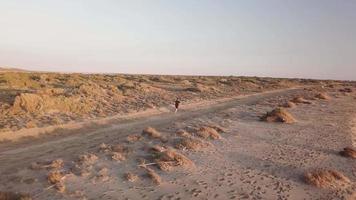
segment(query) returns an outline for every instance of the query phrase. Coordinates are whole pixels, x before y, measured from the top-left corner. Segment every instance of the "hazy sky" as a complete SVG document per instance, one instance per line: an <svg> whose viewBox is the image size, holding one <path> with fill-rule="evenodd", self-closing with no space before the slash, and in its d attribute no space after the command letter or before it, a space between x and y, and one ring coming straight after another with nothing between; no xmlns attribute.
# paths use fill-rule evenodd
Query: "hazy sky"
<svg viewBox="0 0 356 200"><path fill-rule="evenodd" d="M346 79L356 80L356 0L140 0L13 0L0 0L0 66L18 67L28 69L58 71L141 73L228 75L246 75L288 77L304 77Z"/></svg>

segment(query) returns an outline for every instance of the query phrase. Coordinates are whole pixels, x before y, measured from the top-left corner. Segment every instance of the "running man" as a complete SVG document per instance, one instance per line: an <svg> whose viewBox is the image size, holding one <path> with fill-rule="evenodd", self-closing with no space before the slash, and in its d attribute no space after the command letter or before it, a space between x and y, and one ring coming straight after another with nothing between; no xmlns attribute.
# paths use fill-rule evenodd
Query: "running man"
<svg viewBox="0 0 356 200"><path fill-rule="evenodd" d="M175 114L178 110L180 102L178 98L177 98L175 102Z"/></svg>

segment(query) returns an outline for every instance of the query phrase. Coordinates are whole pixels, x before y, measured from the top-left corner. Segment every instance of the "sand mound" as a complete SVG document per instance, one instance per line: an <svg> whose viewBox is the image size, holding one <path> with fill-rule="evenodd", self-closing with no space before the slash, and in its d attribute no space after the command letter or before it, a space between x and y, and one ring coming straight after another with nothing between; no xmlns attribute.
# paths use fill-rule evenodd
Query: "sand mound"
<svg viewBox="0 0 356 200"><path fill-rule="evenodd" d="M336 188L345 183L349 183L350 181L348 178L341 173L337 171L333 170L327 170L319 169L311 172L307 172L304 176L304 179L308 184L323 188L330 187Z"/></svg>
<svg viewBox="0 0 356 200"><path fill-rule="evenodd" d="M29 196L31 195L18 193L10 192L1 192L0 190L0 200L31 200L33 199Z"/></svg>
<svg viewBox="0 0 356 200"><path fill-rule="evenodd" d="M279 122L288 123L292 123L296 122L296 121L292 115L284 109L279 107L275 109L269 112L268 112L263 116L261 118L262 121L271 122Z"/></svg>
<svg viewBox="0 0 356 200"><path fill-rule="evenodd" d="M325 93L319 93L314 97L316 98L325 100L329 100L331 98Z"/></svg>
<svg viewBox="0 0 356 200"><path fill-rule="evenodd" d="M198 151L209 146L210 144L206 142L199 139L190 137L191 138L183 138L178 140L175 146L176 148L181 149L186 149L191 150Z"/></svg>
<svg viewBox="0 0 356 200"><path fill-rule="evenodd" d="M198 134L196 135L205 139L209 139L208 138L216 140L214 139L220 139L222 138L220 134L213 128L206 126L204 126L202 127L198 130L196 134Z"/></svg>
<svg viewBox="0 0 356 200"><path fill-rule="evenodd" d="M290 101L297 104L299 103L306 104L311 104L311 101L309 101L305 99L302 97L295 97L295 98Z"/></svg>
<svg viewBox="0 0 356 200"><path fill-rule="evenodd" d="M146 135L152 138L161 138L161 133L157 131L157 130L151 127L148 127L144 129L142 133L144 135Z"/></svg>
<svg viewBox="0 0 356 200"><path fill-rule="evenodd" d="M348 157L356 159L356 150L354 150L354 149L350 147L347 147L343 149L344 150L339 152L341 156Z"/></svg>
<svg viewBox="0 0 356 200"><path fill-rule="evenodd" d="M193 162L188 158L182 154L179 153L171 149L166 150L158 154L158 159L156 160L160 168L165 171L170 171L170 169L176 166L180 166L186 169L190 169L194 167L195 166Z"/></svg>
<svg viewBox="0 0 356 200"><path fill-rule="evenodd" d="M129 173L125 173L124 176L125 179L130 182L134 182L138 180L139 178L137 175L132 173L133 172L127 172Z"/></svg>

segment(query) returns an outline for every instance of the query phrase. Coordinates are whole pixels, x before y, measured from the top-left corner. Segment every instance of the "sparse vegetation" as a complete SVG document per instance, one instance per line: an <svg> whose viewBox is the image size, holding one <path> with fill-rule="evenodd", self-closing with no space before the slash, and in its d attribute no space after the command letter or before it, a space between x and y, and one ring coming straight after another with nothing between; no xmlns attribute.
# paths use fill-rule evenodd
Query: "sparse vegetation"
<svg viewBox="0 0 356 200"><path fill-rule="evenodd" d="M144 129L142 133L144 135L146 135L152 138L161 138L161 133L157 131L157 130L151 127L148 127Z"/></svg>
<svg viewBox="0 0 356 200"><path fill-rule="evenodd" d="M307 183L321 188L330 187L336 188L340 186L340 184L346 183L350 182L349 178L348 178L341 173L337 171L333 170L317 169L319 170L313 170L315 171L305 173L304 178L304 179Z"/></svg>
<svg viewBox="0 0 356 200"><path fill-rule="evenodd" d="M277 108L269 112L268 112L264 115L261 118L262 121L271 122L277 122L288 123L292 123L296 122L295 118L286 110L284 108L278 107Z"/></svg>
<svg viewBox="0 0 356 200"><path fill-rule="evenodd" d="M222 138L220 134L213 128L208 126L202 126L204 127L200 127L198 131L196 132L197 136L201 137L205 139L212 139L217 140L215 139L220 139Z"/></svg>

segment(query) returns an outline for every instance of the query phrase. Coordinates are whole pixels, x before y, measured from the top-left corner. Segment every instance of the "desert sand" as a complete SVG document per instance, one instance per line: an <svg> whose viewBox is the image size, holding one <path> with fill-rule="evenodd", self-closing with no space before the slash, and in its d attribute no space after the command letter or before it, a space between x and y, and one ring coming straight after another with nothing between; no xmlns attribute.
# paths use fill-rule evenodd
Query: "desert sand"
<svg viewBox="0 0 356 200"><path fill-rule="evenodd" d="M72 75L35 74L36 78L24 85L11 79L15 74L2 74L6 79L2 83L2 126L0 150L0 199L178 199L356 199L356 161L354 156L356 145L356 83L352 82L234 77L179 77L175 77L114 75L110 76L88 75ZM83 81L56 94L47 92L47 88L63 88L69 79ZM133 85L126 93L118 87L108 90L120 82L113 82L120 77ZM180 110L174 115L174 106L167 102L173 101L177 95L185 97ZM95 78L89 85L76 76ZM33 86L49 77L50 82L42 87ZM21 77L33 76L32 73L20 73ZM78 97L86 98L73 107ZM91 96L93 88L97 88L97 96ZM88 86L87 93L78 91ZM63 100L68 106L59 108ZM25 125L30 121L34 122L30 128Z"/></svg>

